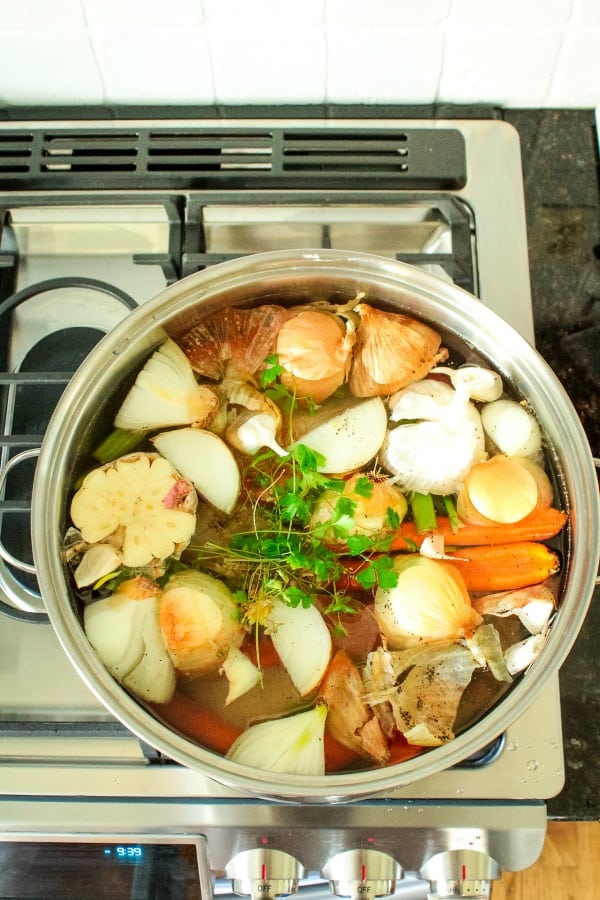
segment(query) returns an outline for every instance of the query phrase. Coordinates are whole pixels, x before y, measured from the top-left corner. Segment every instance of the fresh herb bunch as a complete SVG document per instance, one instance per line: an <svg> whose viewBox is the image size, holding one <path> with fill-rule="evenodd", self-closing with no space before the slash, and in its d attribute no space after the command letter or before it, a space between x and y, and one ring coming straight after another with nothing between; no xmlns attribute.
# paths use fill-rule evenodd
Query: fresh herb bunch
<svg viewBox="0 0 600 900"><path fill-rule="evenodd" d="M272 600L278 599L294 607L312 605L318 596L328 598L326 613L351 613L357 610L336 585L346 571L342 558L350 556L364 561L364 566L353 576L365 590L376 587L391 588L398 582L392 558L386 555L392 539L355 534L354 514L358 503L342 494L346 481L318 472L324 457L302 444L298 444L284 457L277 457L271 450L257 455L249 467L248 477L260 491L260 527L233 535L227 548L220 548L222 554L243 564L245 568L244 587L235 594L247 622L260 623ZM316 503L325 491L334 491L340 495L332 510L330 519L311 526L312 514ZM368 498L373 490L373 483L365 476L358 480L354 493ZM399 523L397 514L390 509L387 516L390 532L394 532ZM214 555L218 548L211 544L205 547L207 553Z"/></svg>

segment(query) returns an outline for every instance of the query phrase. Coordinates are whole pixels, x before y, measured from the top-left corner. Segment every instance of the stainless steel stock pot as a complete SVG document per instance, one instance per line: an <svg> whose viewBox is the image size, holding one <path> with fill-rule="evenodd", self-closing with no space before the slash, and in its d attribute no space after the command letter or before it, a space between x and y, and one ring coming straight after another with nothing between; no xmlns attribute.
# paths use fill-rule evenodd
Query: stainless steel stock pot
<svg viewBox="0 0 600 900"><path fill-rule="evenodd" d="M177 282L127 316L116 328L106 335L85 360L65 390L48 427L38 461L33 494L32 539L38 581L53 628L77 671L107 709L136 735L172 759L232 788L270 799L320 803L357 799L409 784L450 767L488 744L525 710L550 676L554 675L567 656L583 622L594 589L600 546L598 491L592 456L579 419L566 393L548 365L524 339L480 301L455 286L411 266L365 254L327 250L268 252L220 264ZM316 777L280 775L241 766L200 747L163 724L133 698L106 671L87 640L63 560L62 544L74 474L100 434L110 427L117 397L153 350L168 336L176 338L205 316L228 305L289 304L324 298L343 303L362 293L372 302L425 320L441 331L445 344L495 368L517 394L527 399L536 413L545 438L547 456L555 475L559 501L569 511L569 525L563 548L564 559L559 611L541 655L506 695L474 725L447 744L407 761L381 769Z"/></svg>

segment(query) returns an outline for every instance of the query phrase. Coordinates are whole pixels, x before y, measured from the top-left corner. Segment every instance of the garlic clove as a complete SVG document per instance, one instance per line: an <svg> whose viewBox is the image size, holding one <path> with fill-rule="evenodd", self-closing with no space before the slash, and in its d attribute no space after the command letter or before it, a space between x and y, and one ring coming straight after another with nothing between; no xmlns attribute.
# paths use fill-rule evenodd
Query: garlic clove
<svg viewBox="0 0 600 900"><path fill-rule="evenodd" d="M248 411L243 413L230 425L225 434L227 442L236 449L245 454L253 456L261 449L265 447L272 449L278 456L285 456L288 452L276 441L277 423L268 413L257 413Z"/></svg>
<svg viewBox="0 0 600 900"><path fill-rule="evenodd" d="M504 654L506 666L508 671L511 675L515 675L524 671L534 662L547 642L548 634L548 630L532 635L517 643L509 647Z"/></svg>

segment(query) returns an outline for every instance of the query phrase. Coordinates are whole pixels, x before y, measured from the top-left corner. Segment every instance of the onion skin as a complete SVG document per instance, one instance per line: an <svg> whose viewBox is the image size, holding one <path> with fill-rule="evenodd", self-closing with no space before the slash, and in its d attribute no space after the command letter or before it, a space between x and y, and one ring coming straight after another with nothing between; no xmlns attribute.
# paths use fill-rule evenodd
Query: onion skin
<svg viewBox="0 0 600 900"><path fill-rule="evenodd" d="M423 323L398 313L388 313L363 303L355 308L360 317L349 380L350 389L356 397L385 396L423 378L433 366L447 357L447 349L440 350L441 336L431 328Z"/></svg>

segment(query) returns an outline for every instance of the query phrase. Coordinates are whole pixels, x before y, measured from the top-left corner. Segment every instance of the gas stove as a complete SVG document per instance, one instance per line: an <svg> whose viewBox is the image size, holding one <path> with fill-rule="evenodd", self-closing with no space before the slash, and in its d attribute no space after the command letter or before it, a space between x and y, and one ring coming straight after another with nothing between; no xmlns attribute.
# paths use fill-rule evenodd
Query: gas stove
<svg viewBox="0 0 600 900"><path fill-rule="evenodd" d="M448 771L370 799L342 805L279 804L244 795L170 761L126 731L88 690L65 656L44 613L29 542L29 503L37 450L53 408L67 381L95 343L133 309L179 278L217 262L264 250L326 247L370 252L403 260L468 289L533 343L533 327L518 133L501 120L286 119L0 122L0 338L2 402L0 533L0 873L0 896L34 897L42 884L44 897L203 897L234 892L267 898L296 891L310 895L331 889L340 896L487 897L501 871L526 868L536 861L545 840L546 800L561 791L564 775L558 680L552 680L524 714L491 746Z"/></svg>

